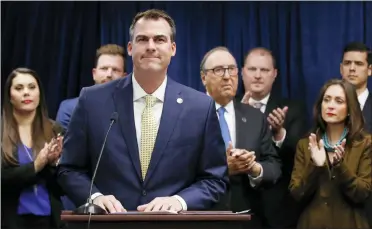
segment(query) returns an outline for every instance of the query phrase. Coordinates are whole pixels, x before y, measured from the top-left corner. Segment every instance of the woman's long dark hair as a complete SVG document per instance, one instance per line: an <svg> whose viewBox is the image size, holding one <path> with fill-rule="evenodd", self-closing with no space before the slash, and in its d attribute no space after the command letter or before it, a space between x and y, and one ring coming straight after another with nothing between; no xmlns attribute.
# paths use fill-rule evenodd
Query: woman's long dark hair
<svg viewBox="0 0 372 229"><path fill-rule="evenodd" d="M31 134L32 138L32 144L33 152L36 156L44 146L45 142L49 142L53 136L53 124L48 117L48 113L46 104L45 100L44 91L39 77L36 72L30 69L24 68L17 68L11 72L6 81L4 88L2 124L2 159L6 162L10 164L18 164L18 160L14 154L17 147L21 142L18 130L18 125L15 118L13 112L15 111L11 102L11 98L10 93L13 80L18 74L28 74L34 77L37 82L39 88L40 94L39 104L36 109L36 114L32 124Z"/></svg>
<svg viewBox="0 0 372 229"><path fill-rule="evenodd" d="M347 111L348 115L345 121L345 125L349 130L348 134L346 138L347 144L351 144L355 141L362 140L365 134L363 129L364 127L364 120L363 116L358 99L356 91L353 85L348 82L344 80L338 79L332 79L327 81L321 89L317 100L314 106L313 110L314 126L311 133L316 133L318 140L320 139L322 135L326 132L327 124L322 117L322 103L324 95L326 91L330 86L334 85L338 85L344 89L347 106Z"/></svg>

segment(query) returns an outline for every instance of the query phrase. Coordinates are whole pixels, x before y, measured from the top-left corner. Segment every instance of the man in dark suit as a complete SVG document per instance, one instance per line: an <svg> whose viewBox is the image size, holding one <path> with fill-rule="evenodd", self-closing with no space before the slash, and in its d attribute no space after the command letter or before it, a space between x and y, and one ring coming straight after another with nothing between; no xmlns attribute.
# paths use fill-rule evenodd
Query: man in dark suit
<svg viewBox="0 0 372 229"><path fill-rule="evenodd" d="M92 69L92 73L95 84L100 84L124 77L126 75L125 68L125 52L124 48L118 45L114 44L107 44L102 46L96 50L96 61L95 65L96 67ZM70 99L67 99L61 102L59 109L57 113L56 121L62 125L66 130L69 123L72 114L78 102L78 97Z"/></svg>
<svg viewBox="0 0 372 229"><path fill-rule="evenodd" d="M251 209L255 214L253 223L255 227L259 226L262 213L261 203L261 188L267 187L275 183L279 178L281 174L281 165L276 151L272 143L272 136L265 117L261 112L248 105L243 104L234 100L238 83L238 68L235 59L226 47L217 47L208 52L204 57L201 64L201 78L208 94L215 100L222 133L226 145L229 170L231 183L230 198L228 202L230 209L234 211L241 211Z"/></svg>
<svg viewBox="0 0 372 229"><path fill-rule="evenodd" d="M272 87L277 75L276 62L272 52L265 48L259 47L251 50L246 54L242 71L244 86L246 92L242 102L248 104L259 109L267 118L275 141L281 141L275 145L283 164L282 169L283 174L279 181L272 187L264 191L263 206L265 213L265 217L264 224L266 228L294 228L296 225L300 209L288 191L288 187L292 173L297 143L302 136L306 133L306 116L305 107L302 102L281 98L272 94Z"/></svg>
<svg viewBox="0 0 372 229"><path fill-rule="evenodd" d="M362 110L365 121L365 130L370 133L372 133L372 96L367 87L368 76L372 76L372 53L370 49L364 44L359 42L351 42L345 46L343 52L343 56L342 61L340 65L340 71L343 78L348 81L355 86L358 97L359 102ZM367 217L369 221L370 226L372 229L372 195L366 200L366 211Z"/></svg>
<svg viewBox="0 0 372 229"><path fill-rule="evenodd" d="M370 49L364 44L359 42L351 42L345 46L343 52L343 56L342 61L340 65L340 71L343 78L348 81L355 86L357 93L361 109L362 109L365 121L365 128L368 132L372 133L372 96L367 87L368 77L372 75L372 53ZM370 218L372 223L372 216L371 218Z"/></svg>
<svg viewBox="0 0 372 229"><path fill-rule="evenodd" d="M130 42L128 42L128 54L133 58L133 73L123 79L83 89L66 134L59 171L59 182L72 200L79 205L84 204L88 196L92 171L95 166L112 114L117 111L118 119L107 136L107 141L93 187L93 203L113 212L129 210L148 211L171 210L204 210L212 208L226 191L228 183L227 168L225 149L213 100L205 94L177 83L167 76L167 69L172 57L176 54L175 33L176 29L173 19L164 12L154 9L136 14L130 29Z"/></svg>

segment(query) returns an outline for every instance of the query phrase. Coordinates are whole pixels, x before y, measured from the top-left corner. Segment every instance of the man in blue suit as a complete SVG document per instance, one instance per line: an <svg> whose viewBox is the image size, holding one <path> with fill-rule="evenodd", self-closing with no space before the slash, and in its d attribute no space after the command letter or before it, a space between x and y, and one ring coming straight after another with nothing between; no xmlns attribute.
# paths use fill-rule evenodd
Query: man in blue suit
<svg viewBox="0 0 372 229"><path fill-rule="evenodd" d="M113 44L107 44L102 46L98 49L96 51L95 68L92 69L92 73L95 84L100 84L124 77L126 75L125 68L125 49L119 45ZM59 109L57 113L56 121L61 124L64 129L67 129L69 123L73 112L78 102L78 97L74 98L68 99L61 102ZM74 204L67 198L63 195L62 200L64 207L64 209L69 210L75 209Z"/></svg>
<svg viewBox="0 0 372 229"><path fill-rule="evenodd" d="M213 100L209 96L171 80L167 75L167 68L176 52L175 33L176 29L173 19L164 12L152 9L136 15L130 28L130 42L128 42L128 54L133 58L133 73L123 79L83 89L66 134L58 175L59 183L76 205L84 204L89 194L92 173L94 169L113 113L117 112L118 118L108 135L93 188L92 194L93 203L100 206L110 212L121 212L126 210L151 211L174 210L204 210L212 208L226 192L228 183L226 152Z"/></svg>
<svg viewBox="0 0 372 229"><path fill-rule="evenodd" d="M118 45L114 44L107 44L102 46L96 50L96 61L95 65L96 67L92 69L92 73L95 84L101 84L107 82L124 77L126 75L125 68L125 52L124 48ZM78 102L78 98L67 99L61 102L57 115L56 121L62 125L66 130L69 123L72 114Z"/></svg>

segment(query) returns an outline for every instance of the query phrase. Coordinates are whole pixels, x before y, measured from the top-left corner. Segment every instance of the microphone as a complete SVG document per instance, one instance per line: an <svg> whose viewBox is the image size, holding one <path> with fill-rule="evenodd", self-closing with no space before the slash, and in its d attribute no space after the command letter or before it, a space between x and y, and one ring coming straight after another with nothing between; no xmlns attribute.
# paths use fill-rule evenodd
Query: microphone
<svg viewBox="0 0 372 229"><path fill-rule="evenodd" d="M110 119L110 124L104 139L102 146L96 165L91 181L90 188L89 196L86 203L83 205L74 210L74 214L85 215L98 215L107 214L106 210L95 204L93 204L93 200L91 199L92 191L93 184L95 179L98 168L101 158L107 139L109 133L113 124L117 121L118 117L118 113L117 112L113 112Z"/></svg>

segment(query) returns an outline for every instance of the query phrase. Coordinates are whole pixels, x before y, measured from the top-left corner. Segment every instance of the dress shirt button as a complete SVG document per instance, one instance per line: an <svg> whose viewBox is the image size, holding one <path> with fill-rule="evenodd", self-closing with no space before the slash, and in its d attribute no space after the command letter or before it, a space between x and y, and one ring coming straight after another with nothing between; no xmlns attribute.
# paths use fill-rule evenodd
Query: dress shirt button
<svg viewBox="0 0 372 229"><path fill-rule="evenodd" d="M143 190L142 193L143 196L146 196L147 194L145 190Z"/></svg>

